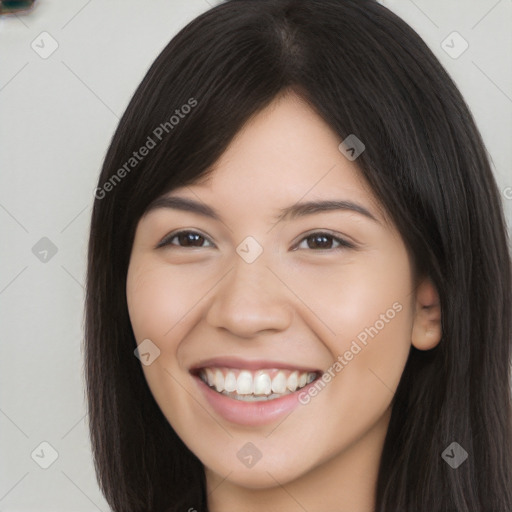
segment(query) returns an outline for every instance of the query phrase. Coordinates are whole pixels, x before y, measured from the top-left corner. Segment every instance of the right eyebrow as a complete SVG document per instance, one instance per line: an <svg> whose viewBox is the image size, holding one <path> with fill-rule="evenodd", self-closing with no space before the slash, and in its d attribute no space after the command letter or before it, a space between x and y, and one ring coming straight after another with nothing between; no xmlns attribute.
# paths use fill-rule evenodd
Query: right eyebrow
<svg viewBox="0 0 512 512"><path fill-rule="evenodd" d="M153 210L161 208L168 208L191 212L199 214L216 220L221 221L221 217L216 210L205 204L191 199L175 196L163 196L153 201L148 207L145 213L146 214Z"/></svg>

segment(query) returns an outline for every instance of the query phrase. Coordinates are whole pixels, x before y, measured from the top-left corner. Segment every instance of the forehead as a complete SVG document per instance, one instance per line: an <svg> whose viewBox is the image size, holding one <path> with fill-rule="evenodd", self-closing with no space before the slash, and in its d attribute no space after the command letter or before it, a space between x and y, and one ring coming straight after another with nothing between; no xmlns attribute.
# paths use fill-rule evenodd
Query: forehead
<svg viewBox="0 0 512 512"><path fill-rule="evenodd" d="M247 206L261 202L287 203L328 196L339 198L363 198L377 206L376 201L355 162L348 160L338 148L342 140L303 99L292 93L278 97L267 107L247 122L212 168L208 176L191 185L174 189L169 195L189 195L193 192L212 199L221 207L241 199Z"/></svg>
<svg viewBox="0 0 512 512"><path fill-rule="evenodd" d="M236 135L216 163L192 184L178 187L157 198L148 206L143 217L155 218L156 212L188 212L219 221L227 227L245 229L262 229L263 224L272 226L281 221L290 221L317 213L333 211L344 212L359 220L366 219L397 235L396 227L384 208L375 196L356 163L348 159L339 149L341 139L313 109L301 98L292 93L279 96L266 108L251 118Z"/></svg>

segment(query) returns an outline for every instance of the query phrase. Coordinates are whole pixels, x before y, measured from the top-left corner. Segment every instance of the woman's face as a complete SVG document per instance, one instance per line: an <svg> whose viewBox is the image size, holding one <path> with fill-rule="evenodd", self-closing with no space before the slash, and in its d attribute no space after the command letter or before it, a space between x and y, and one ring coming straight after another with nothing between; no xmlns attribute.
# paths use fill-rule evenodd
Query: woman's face
<svg viewBox="0 0 512 512"><path fill-rule="evenodd" d="M127 279L127 301L135 338L141 346L144 373L155 400L178 435L206 466L208 475L245 487L262 488L285 483L338 462L370 452L378 455L389 421L390 404L408 356L415 317L416 299L411 263L403 241L360 176L356 161L351 161L339 150L340 139L313 110L294 95L287 95L257 115L241 131L218 162L209 181L173 190L163 198L181 198L181 203L161 200L150 208L137 227ZM332 201L331 208L302 207L304 203Z"/></svg>

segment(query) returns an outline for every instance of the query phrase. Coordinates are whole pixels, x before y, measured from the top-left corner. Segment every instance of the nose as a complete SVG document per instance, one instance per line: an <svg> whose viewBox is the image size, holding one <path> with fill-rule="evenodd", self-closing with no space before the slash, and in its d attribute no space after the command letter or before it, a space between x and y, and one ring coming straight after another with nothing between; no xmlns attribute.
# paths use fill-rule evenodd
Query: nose
<svg viewBox="0 0 512 512"><path fill-rule="evenodd" d="M233 269L224 277L218 285L206 317L208 324L213 327L227 330L235 336L243 338L250 338L261 334L265 331L284 331L290 326L293 316L292 294L283 283L267 265L262 257L252 263L248 263L241 258L236 257Z"/></svg>

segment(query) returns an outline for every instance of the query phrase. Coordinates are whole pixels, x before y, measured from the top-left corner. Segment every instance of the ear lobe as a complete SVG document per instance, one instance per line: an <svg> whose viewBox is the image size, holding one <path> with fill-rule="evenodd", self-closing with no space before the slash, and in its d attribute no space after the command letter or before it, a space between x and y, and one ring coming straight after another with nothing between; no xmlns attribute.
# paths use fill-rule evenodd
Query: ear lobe
<svg viewBox="0 0 512 512"><path fill-rule="evenodd" d="M440 341L442 336L441 315L441 308L438 293L430 278L424 278L420 283L416 291L415 313L413 323L411 340L414 347L420 350L429 350L437 346Z"/></svg>

